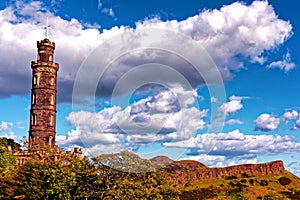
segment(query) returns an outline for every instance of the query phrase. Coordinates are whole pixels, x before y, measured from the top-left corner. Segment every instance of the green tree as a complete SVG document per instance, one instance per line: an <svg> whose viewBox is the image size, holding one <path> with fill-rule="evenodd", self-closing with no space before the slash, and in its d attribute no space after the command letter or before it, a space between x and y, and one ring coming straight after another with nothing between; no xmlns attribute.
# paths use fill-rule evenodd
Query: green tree
<svg viewBox="0 0 300 200"><path fill-rule="evenodd" d="M13 150L16 151L18 146L16 144L12 139L2 138L0 138L0 173L4 173L4 172L9 166L13 166L16 165L16 158L13 154ZM11 148L11 151L9 151L9 150L9 145ZM14 148L12 148L13 145Z"/></svg>
<svg viewBox="0 0 300 200"><path fill-rule="evenodd" d="M16 172L16 176L6 181L6 184L18 188L11 195L18 196L22 196L27 198L25 199L61 199L65 200L70 199L80 199L80 193L78 193L78 189L80 185L81 176L84 164L83 160L79 157L72 154L63 154L59 155L60 160L56 161L43 160L31 159L27 161L24 165L18 167Z"/></svg>

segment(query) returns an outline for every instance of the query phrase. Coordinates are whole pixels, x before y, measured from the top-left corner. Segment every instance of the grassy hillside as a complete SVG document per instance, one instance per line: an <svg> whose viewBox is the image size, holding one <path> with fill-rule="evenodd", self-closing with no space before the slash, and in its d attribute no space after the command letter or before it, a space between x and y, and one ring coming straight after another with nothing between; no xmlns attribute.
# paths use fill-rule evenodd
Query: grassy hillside
<svg viewBox="0 0 300 200"><path fill-rule="evenodd" d="M184 188L182 188L182 200L201 199L241 199L252 199L257 200L261 199L270 200L277 200L290 199L295 200L300 199L300 179L287 171L277 174L273 174L264 176L254 177L247 177L243 176L237 177L229 177L225 179L221 180L205 181L196 181L191 184L186 184Z"/></svg>

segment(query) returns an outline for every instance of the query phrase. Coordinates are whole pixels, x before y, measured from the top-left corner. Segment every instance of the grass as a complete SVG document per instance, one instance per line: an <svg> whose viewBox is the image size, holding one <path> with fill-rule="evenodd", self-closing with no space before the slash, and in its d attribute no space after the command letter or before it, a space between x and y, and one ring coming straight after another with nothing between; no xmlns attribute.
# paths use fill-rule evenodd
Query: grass
<svg viewBox="0 0 300 200"><path fill-rule="evenodd" d="M285 171L279 174L274 174L256 177L228 177L227 179L207 181L196 181L192 183L187 184L182 190L188 195L193 196L196 200L196 198L205 199L232 199L236 200L251 199L257 200L262 199L270 199L274 200L278 199L282 200L283 199L300 199L300 179L287 171Z"/></svg>

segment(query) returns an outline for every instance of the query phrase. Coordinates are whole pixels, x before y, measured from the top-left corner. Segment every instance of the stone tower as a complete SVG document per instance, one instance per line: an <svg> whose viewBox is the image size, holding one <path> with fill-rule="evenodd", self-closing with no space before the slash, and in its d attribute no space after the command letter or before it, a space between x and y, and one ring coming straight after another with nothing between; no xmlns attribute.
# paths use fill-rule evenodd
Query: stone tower
<svg viewBox="0 0 300 200"><path fill-rule="evenodd" d="M46 145L51 147L55 147L56 123L56 96L57 92L56 88L57 72L60 66L56 63L53 63L54 55L55 43L50 41L49 39L45 38L46 39L37 42L37 46L38 50L37 55L37 61L31 61L32 75L31 104L30 117L29 144L29 149L35 145Z"/></svg>

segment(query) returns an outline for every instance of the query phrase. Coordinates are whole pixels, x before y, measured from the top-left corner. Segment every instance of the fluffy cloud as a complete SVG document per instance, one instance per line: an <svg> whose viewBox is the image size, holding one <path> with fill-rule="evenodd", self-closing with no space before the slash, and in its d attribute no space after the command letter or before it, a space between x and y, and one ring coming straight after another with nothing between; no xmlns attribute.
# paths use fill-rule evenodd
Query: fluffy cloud
<svg viewBox="0 0 300 200"><path fill-rule="evenodd" d="M105 30L101 35L98 30L91 28L87 28L77 20L73 18L69 21L54 15L43 8L42 3L38 1L34 1L26 4L19 2L13 7L8 7L4 10L0 10L0 28L1 32L0 36L1 44L0 50L1 60L0 69L1 73L0 78L0 86L1 96L6 96L14 94L22 94L30 92L30 77L31 75L30 60L36 60L36 41L42 39L43 31L43 27L46 23L47 17L51 27L49 35L57 44L55 61L59 61L60 67L59 80L60 91L64 91L66 95L70 99L73 81L80 64L90 52L106 38L120 33L124 31L124 27L112 28L109 34ZM64 98L60 96L61 100ZM17 82L13 80L18 80Z"/></svg>
<svg viewBox="0 0 300 200"><path fill-rule="evenodd" d="M298 111L296 110L291 110L293 111L288 111L283 114L282 116L282 120L286 122L284 123L290 123L288 122L292 121L294 122L294 126L290 129L292 130L296 130L300 128L300 118L299 118L300 116Z"/></svg>
<svg viewBox="0 0 300 200"><path fill-rule="evenodd" d="M196 160L202 163L207 166L212 167L225 167L234 165L245 164L253 164L257 163L257 159L255 158L249 158L239 157L231 158L227 158L224 156L209 155L205 154L200 154L202 155L192 156L188 156L180 160Z"/></svg>
<svg viewBox="0 0 300 200"><path fill-rule="evenodd" d="M120 147L132 149L147 144L156 142L160 143L165 142L186 140L193 137L197 130L204 128L205 124L202 118L207 115L207 110L200 110L189 105L194 102L197 97L195 91L186 91L181 88L174 88L162 91L155 95L144 98L128 106L123 109L118 106L114 106L107 108L95 113L85 111L71 112L67 118L68 122L76 128L67 132L67 138L60 138L58 143L62 146L68 146L71 144L92 148L96 145L114 145ZM178 99L181 99L182 104L178 104Z"/></svg>
<svg viewBox="0 0 300 200"><path fill-rule="evenodd" d="M254 1L250 6L237 2L227 6L223 6L220 10L207 10L185 20L179 22L175 20L163 22L157 19L153 19L138 23L137 26L148 27L155 27L166 28L180 32L189 35L203 45L208 51L213 58L214 61L220 66L226 66L232 69L236 69L242 67L244 61L237 58L250 58L252 61L261 62L265 61L260 55L266 50L268 50L281 43L288 37L290 36L292 27L288 22L279 19L272 8L267 1Z"/></svg>
<svg viewBox="0 0 300 200"><path fill-rule="evenodd" d="M114 27L109 30L103 30L101 33L96 29L81 23L75 19L65 20L44 8L41 2L36 1L28 3L19 2L18 5L8 7L0 11L0 38L1 42L0 53L1 57L0 72L0 96L18 95L28 93L30 89L30 61L35 60L36 40L40 39L42 34L42 27L45 23L48 16L51 27L50 38L57 43L56 61L60 63L60 69L58 82L59 90L59 101L70 101L73 84L76 74L82 62L90 53L97 46L108 39L125 32L134 32L134 28L124 27ZM164 21L154 18L136 23L136 30L148 27L172 30L193 39L198 44L204 46L217 65L218 69L224 80L231 78L231 71L241 68L249 60L262 63L265 59L261 57L262 53L274 48L283 43L291 34L292 27L289 22L279 19L267 1L254 1L251 5L246 5L239 2L223 7L219 10L207 10L181 21ZM138 49L141 51L123 56L115 63L116 69L112 68L103 78L104 84L99 94L104 95L110 94L116 83L123 74L137 65L147 63L159 63L174 67L195 87L206 82L200 75L195 75L195 71L189 64L178 57L165 52ZM136 49L140 48L138 42L132 43L138 39L135 34L123 38L124 49L129 45L134 45ZM183 44L179 41L169 41L167 36L160 39L180 48ZM211 82L214 76L209 71L204 69L205 73L211 76ZM164 49L165 42L161 42L161 49ZM108 53L105 59L110 59Z"/></svg>
<svg viewBox="0 0 300 200"><path fill-rule="evenodd" d="M243 106L241 102L241 100L246 99L248 99L248 97L242 97L234 96L234 95L229 98L230 101L225 103L220 106L218 110L224 115L226 115L234 113L243 108Z"/></svg>
<svg viewBox="0 0 300 200"><path fill-rule="evenodd" d="M255 130L268 131L272 131L276 129L280 123L280 118L275 117L274 115L266 114L262 114L254 121L256 126L255 129Z"/></svg>
<svg viewBox="0 0 300 200"><path fill-rule="evenodd" d="M299 152L300 148L300 143L295 141L293 137L288 136L270 135L247 135L242 133L238 130L234 130L234 131L226 133L212 134L199 134L193 139L188 142L174 143L164 143L164 145L169 146L176 147L187 148L191 149L188 158L191 159L196 159L200 161L208 164L211 166L216 166L229 165L241 163L252 162L256 163L256 158L257 156L270 154L274 155ZM203 153L203 149L212 144L210 151Z"/></svg>
<svg viewBox="0 0 300 200"><path fill-rule="evenodd" d="M297 119L299 115L298 111L294 110L286 112L285 112L282 117L286 120L292 120Z"/></svg>
<svg viewBox="0 0 300 200"><path fill-rule="evenodd" d="M297 160L298 161L294 161L287 163L287 170L299 177L300 175L300 167L299 169L300 165L300 162L298 162L299 158L293 158L293 160Z"/></svg>
<svg viewBox="0 0 300 200"><path fill-rule="evenodd" d="M12 131L13 125L13 124L14 123L10 122L1 121L0 126L0 137L4 137L9 138L16 139L15 133Z"/></svg>
<svg viewBox="0 0 300 200"><path fill-rule="evenodd" d="M227 121L226 120L226 124L232 125L239 124L240 125L245 123L239 119L231 119Z"/></svg>
<svg viewBox="0 0 300 200"><path fill-rule="evenodd" d="M182 160L196 160L202 163L207 166L212 167L216 166L220 167L224 166L224 162L226 161L226 157L224 156L219 156L203 154L202 155L192 156L188 156L181 159Z"/></svg>
<svg viewBox="0 0 300 200"><path fill-rule="evenodd" d="M300 128L300 119L297 119L293 128L292 129L292 130L296 130Z"/></svg>
<svg viewBox="0 0 300 200"><path fill-rule="evenodd" d="M4 132L9 130L13 125L13 124L14 123L10 122L1 121L0 126L0 132Z"/></svg>
<svg viewBox="0 0 300 200"><path fill-rule="evenodd" d="M288 72L296 67L295 63L292 62L291 56L289 52L288 52L283 56L283 60L279 61L276 61L271 63L266 67L271 68L278 68L283 71Z"/></svg>

